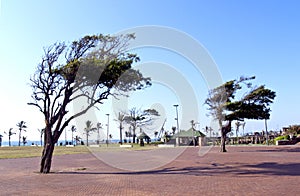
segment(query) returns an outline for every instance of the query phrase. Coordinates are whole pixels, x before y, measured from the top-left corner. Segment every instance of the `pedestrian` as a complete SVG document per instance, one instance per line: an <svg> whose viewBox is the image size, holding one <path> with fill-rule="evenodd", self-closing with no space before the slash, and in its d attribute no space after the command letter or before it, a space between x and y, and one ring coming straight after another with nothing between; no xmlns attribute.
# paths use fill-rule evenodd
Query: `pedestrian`
<svg viewBox="0 0 300 196"><path fill-rule="evenodd" d="M2 145L2 137L3 137L0 133L0 148Z"/></svg>

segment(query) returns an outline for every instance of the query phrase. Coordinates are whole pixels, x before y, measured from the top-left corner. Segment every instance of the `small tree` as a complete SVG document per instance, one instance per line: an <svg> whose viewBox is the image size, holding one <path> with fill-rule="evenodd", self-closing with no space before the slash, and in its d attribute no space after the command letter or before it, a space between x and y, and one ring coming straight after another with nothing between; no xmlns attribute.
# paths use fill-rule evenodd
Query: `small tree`
<svg viewBox="0 0 300 196"><path fill-rule="evenodd" d="M27 128L26 124L25 126L26 122L22 121L21 121L15 125L18 127L19 131L19 141L18 145L20 146L21 142L21 132L24 131L26 132L25 128Z"/></svg>
<svg viewBox="0 0 300 196"><path fill-rule="evenodd" d="M75 141L76 145L80 143L81 137L80 138L77 134L75 137Z"/></svg>
<svg viewBox="0 0 300 196"><path fill-rule="evenodd" d="M140 128L144 126L148 126L152 124L155 116L159 116L159 113L154 109L150 109L142 110L135 108L133 108L129 110L129 114L125 117L125 122L131 126L132 127L133 135L133 143L135 143L136 137L136 130L138 127Z"/></svg>
<svg viewBox="0 0 300 196"><path fill-rule="evenodd" d="M95 127L94 128L92 122L88 120L87 122L86 120L86 128L83 130L85 130L86 140L86 145L89 146L88 143L88 137L90 136L91 132L92 132L98 129Z"/></svg>
<svg viewBox="0 0 300 196"><path fill-rule="evenodd" d="M22 139L23 146L25 146L27 142L27 137L25 136L23 136Z"/></svg>
<svg viewBox="0 0 300 196"><path fill-rule="evenodd" d="M286 134L289 134L291 137L295 135L300 134L300 125L290 125L286 131Z"/></svg>
<svg viewBox="0 0 300 196"><path fill-rule="evenodd" d="M17 133L13 132L12 133L13 128L10 128L7 134L7 132L3 132L7 135L8 135L9 139L9 146L11 146L11 136Z"/></svg>

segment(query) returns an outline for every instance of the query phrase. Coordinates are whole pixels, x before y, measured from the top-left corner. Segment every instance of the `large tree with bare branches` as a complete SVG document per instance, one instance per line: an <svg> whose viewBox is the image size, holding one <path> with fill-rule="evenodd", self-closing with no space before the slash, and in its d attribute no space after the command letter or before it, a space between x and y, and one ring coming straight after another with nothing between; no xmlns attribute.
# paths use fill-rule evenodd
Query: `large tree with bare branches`
<svg viewBox="0 0 300 196"><path fill-rule="evenodd" d="M40 168L40 173L49 173L51 166L53 152L55 144L63 131L73 119L84 114L90 109L100 104L111 95L114 96L125 94L123 92L142 89L150 85L150 78L146 78L137 70L132 69L132 63L139 61L137 55L126 52L129 41L135 37L131 34L115 36L107 36L101 35L86 36L68 45L64 42L56 43L44 50L45 54L41 62L37 67L36 72L31 79L31 85L33 90L32 97L33 101L29 104L37 107L44 116L45 121L44 148L42 154ZM69 104L79 99L83 100L87 103L73 114L68 113Z"/></svg>

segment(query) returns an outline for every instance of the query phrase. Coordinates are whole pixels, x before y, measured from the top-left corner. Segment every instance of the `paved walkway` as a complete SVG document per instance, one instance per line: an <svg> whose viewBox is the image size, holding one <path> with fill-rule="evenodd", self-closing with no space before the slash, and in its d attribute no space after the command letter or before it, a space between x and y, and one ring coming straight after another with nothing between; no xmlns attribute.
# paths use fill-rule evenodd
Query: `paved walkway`
<svg viewBox="0 0 300 196"><path fill-rule="evenodd" d="M52 173L46 175L38 174L39 158L9 159L0 159L0 195L273 195L297 195L300 191L300 146L299 146L243 147L228 147L228 153L219 153L217 148L212 148L208 153L204 154L199 153L199 148L192 147L188 148L173 161L165 165L158 168L145 171L127 171L111 167L98 159L92 154L70 155L58 156L54 158L53 162ZM145 164L140 159L139 164Z"/></svg>

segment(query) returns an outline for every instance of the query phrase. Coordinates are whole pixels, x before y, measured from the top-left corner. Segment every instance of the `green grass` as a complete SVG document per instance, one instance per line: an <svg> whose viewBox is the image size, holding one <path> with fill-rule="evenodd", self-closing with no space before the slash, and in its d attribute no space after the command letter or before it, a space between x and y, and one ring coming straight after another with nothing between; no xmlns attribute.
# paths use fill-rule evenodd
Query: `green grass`
<svg viewBox="0 0 300 196"><path fill-rule="evenodd" d="M104 144L102 144L101 147L92 147L88 148L85 146L66 147L64 146L56 146L54 150L54 156L62 155L75 154L89 153L93 152L110 151L124 151L147 150L156 149L157 147L153 145L149 145L145 144L146 145L142 147L138 144L131 144L134 146L131 148L121 148L120 149L119 144L109 144L108 147ZM42 153L43 148L42 147L34 146L22 146L18 147L14 146L15 147L0 147L0 159L8 159L21 158L36 157L40 157Z"/></svg>
<svg viewBox="0 0 300 196"><path fill-rule="evenodd" d="M42 147L32 146L21 146L19 147L1 147L0 150L0 159L7 159L20 158L37 157L41 156L43 148ZM84 146L77 146L73 148L69 147L60 146L56 146L54 151L54 155L61 155L72 154L89 153L90 151Z"/></svg>

